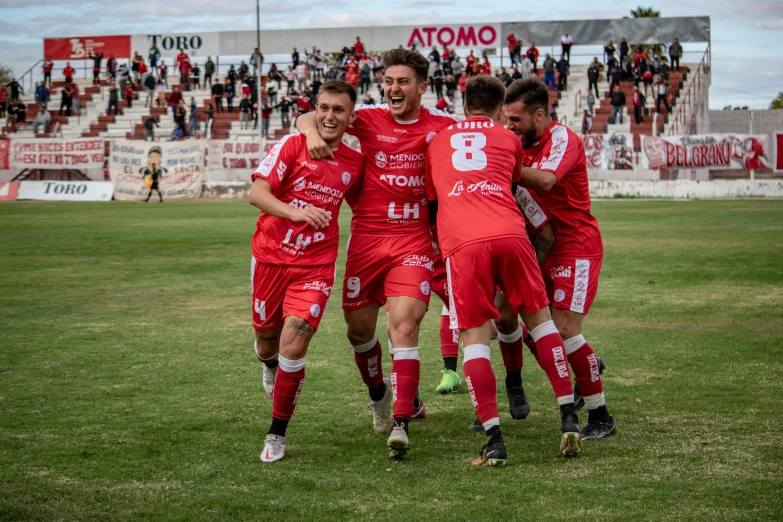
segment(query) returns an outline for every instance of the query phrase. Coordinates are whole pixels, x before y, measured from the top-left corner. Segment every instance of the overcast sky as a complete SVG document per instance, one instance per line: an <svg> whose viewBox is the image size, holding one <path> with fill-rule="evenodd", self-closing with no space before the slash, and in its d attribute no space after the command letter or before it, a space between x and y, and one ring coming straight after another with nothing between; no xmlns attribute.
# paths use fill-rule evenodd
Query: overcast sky
<svg viewBox="0 0 783 522"><path fill-rule="evenodd" d="M638 5L651 5L665 16L710 16L712 24L713 73L710 100L711 109L719 109L726 105L747 105L754 109L764 109L783 87L783 59L778 44L783 36L783 0L663 0L652 4L636 1L593 1L589 10L583 0L563 0L524 7L509 0L495 0L488 9L480 9L474 0L405 0L391 8L384 2L369 2L362 0L291 0L285 2L261 0L262 29L383 25L432 24L459 22L482 22L621 18ZM144 34L255 29L255 2L251 0L216 2L212 0L189 0L174 2L139 0L129 3L69 0L0 0L0 63L11 67L19 76L42 56L42 38L87 35L122 34Z"/></svg>

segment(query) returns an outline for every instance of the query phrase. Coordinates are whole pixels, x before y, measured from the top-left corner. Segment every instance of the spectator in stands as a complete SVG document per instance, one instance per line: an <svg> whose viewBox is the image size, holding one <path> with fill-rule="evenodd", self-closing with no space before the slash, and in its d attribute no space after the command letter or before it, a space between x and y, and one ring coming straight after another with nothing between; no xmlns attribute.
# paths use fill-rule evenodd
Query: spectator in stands
<svg viewBox="0 0 783 522"><path fill-rule="evenodd" d="M436 97L439 99L443 96L443 91L444 75L442 70L440 66L436 64L435 72L434 70L433 77Z"/></svg>
<svg viewBox="0 0 783 522"><path fill-rule="evenodd" d="M451 74L451 52L447 46L444 46L443 51L441 57L441 67L444 74L444 77Z"/></svg>
<svg viewBox="0 0 783 522"><path fill-rule="evenodd" d="M171 94L167 98L167 102L173 112L176 110L182 100L181 86L174 86Z"/></svg>
<svg viewBox="0 0 783 522"><path fill-rule="evenodd" d="M487 55L483 53L483 58L482 69L481 74L486 75L491 75L491 63L490 63Z"/></svg>
<svg viewBox="0 0 783 522"><path fill-rule="evenodd" d="M72 66L71 68L70 62L66 62L66 65L63 71L63 74L65 79L65 83L70 83L76 71Z"/></svg>
<svg viewBox="0 0 783 522"><path fill-rule="evenodd" d="M605 45L604 49L605 61L607 61L612 58L615 58L616 49L614 45L612 40L609 40L607 44Z"/></svg>
<svg viewBox="0 0 783 522"><path fill-rule="evenodd" d="M107 110L107 116L111 116L113 109L115 117L118 113L119 101L119 93L116 84L111 84L109 92L109 98Z"/></svg>
<svg viewBox="0 0 783 522"><path fill-rule="evenodd" d="M644 95L640 92L638 84L634 90L633 96L634 116L635 123L638 125L644 123L644 109L646 105L646 99Z"/></svg>
<svg viewBox="0 0 783 522"><path fill-rule="evenodd" d="M622 125L623 121L623 114L622 110L626 104L625 94L620 90L620 86L615 86L611 95L612 114L610 121L613 125L614 124L618 123ZM616 120L619 114L619 122Z"/></svg>
<svg viewBox="0 0 783 522"><path fill-rule="evenodd" d="M295 89L296 73L292 66L288 66L288 67L284 74L286 80L287 86L286 93L289 97L294 89Z"/></svg>
<svg viewBox="0 0 783 522"><path fill-rule="evenodd" d="M167 141L178 141L183 140L183 132L182 128L179 123L175 123L175 126L173 130L170 139Z"/></svg>
<svg viewBox="0 0 783 522"><path fill-rule="evenodd" d="M192 82L195 88L201 89L200 76L201 72L198 63L194 63L191 72L192 78Z"/></svg>
<svg viewBox="0 0 783 522"><path fill-rule="evenodd" d="M244 79L246 74L249 74L249 69L247 65L244 61L241 61L240 65L236 72L238 78L240 79Z"/></svg>
<svg viewBox="0 0 783 522"><path fill-rule="evenodd" d="M594 107L596 99L596 98L592 93L592 91L588 91L587 95L586 102L589 112L591 116L594 115Z"/></svg>
<svg viewBox="0 0 783 522"><path fill-rule="evenodd" d="M679 42L679 39L675 37L673 43L669 47L669 54L672 68L676 67L675 71L679 71L680 64L680 60L683 55L683 51L682 47Z"/></svg>
<svg viewBox="0 0 783 522"><path fill-rule="evenodd" d="M513 33L510 33L507 37L509 55L511 60L512 66L517 65L515 55L515 51L517 44L517 39Z"/></svg>
<svg viewBox="0 0 783 522"><path fill-rule="evenodd" d="M93 60L93 85L100 85L100 80L99 78L100 74L102 61L104 57L103 53L92 54L94 53L90 52L88 54L89 58Z"/></svg>
<svg viewBox="0 0 783 522"><path fill-rule="evenodd" d="M429 52L428 58L432 58L436 63L436 64L440 64L441 58L440 54L438 50L437 46L433 46L430 53Z"/></svg>
<svg viewBox="0 0 783 522"><path fill-rule="evenodd" d="M41 106L34 120L33 125L35 134L38 134L38 128L43 125L43 133L48 132L49 125L51 122L51 115L45 106Z"/></svg>
<svg viewBox="0 0 783 522"><path fill-rule="evenodd" d="M321 80L317 78L312 83L310 87L311 91L310 98L315 106L318 100L319 92L322 86Z"/></svg>
<svg viewBox="0 0 783 522"><path fill-rule="evenodd" d="M558 76L558 90L563 91L567 90L567 79L569 72L569 62L565 59L565 55L563 55L557 64Z"/></svg>
<svg viewBox="0 0 783 522"><path fill-rule="evenodd" d="M592 116L586 108L583 112L583 118L582 122L581 133L584 135L590 134L592 127Z"/></svg>
<svg viewBox="0 0 783 522"><path fill-rule="evenodd" d="M366 62L361 69L360 75L361 79L361 94L364 94L370 90L371 86L372 70L371 66Z"/></svg>
<svg viewBox="0 0 783 522"><path fill-rule="evenodd" d="M23 92L21 85L17 82L15 78L11 78L13 79L2 87L10 89L11 99L12 102L18 100L20 96L20 92Z"/></svg>
<svg viewBox="0 0 783 522"><path fill-rule="evenodd" d="M459 88L463 105L465 101L466 82L467 83L468 76L469 75L465 74L460 79L458 83Z"/></svg>
<svg viewBox="0 0 783 522"><path fill-rule="evenodd" d="M300 60L300 56L298 51L296 47L294 47L293 50L291 57L292 59L292 63L293 67L296 67Z"/></svg>
<svg viewBox="0 0 783 522"><path fill-rule="evenodd" d="M625 58L629 55L629 46L627 42L626 37L622 37L621 40L619 52L620 52L620 64L623 64L625 62Z"/></svg>
<svg viewBox="0 0 783 522"><path fill-rule="evenodd" d="M205 135L208 139L211 136L212 128L214 121L214 116L215 110L213 105L209 104L207 107L207 119L205 125Z"/></svg>
<svg viewBox="0 0 783 522"><path fill-rule="evenodd" d="M363 55L364 51L364 46L362 42L361 41L359 36L356 36L356 41L354 45L354 51L357 56Z"/></svg>
<svg viewBox="0 0 783 522"><path fill-rule="evenodd" d="M51 55L47 55L43 63L42 68L44 76L44 83L47 84L50 89L51 87L51 72L54 64L51 59Z"/></svg>
<svg viewBox="0 0 783 522"><path fill-rule="evenodd" d="M450 91L456 92L458 88L458 85L455 79L452 75L448 75L444 80L444 86L447 92ZM510 76L509 78L509 84L510 82Z"/></svg>
<svg viewBox="0 0 783 522"><path fill-rule="evenodd" d="M371 91L370 93L369 91L365 93L365 96L362 102L362 105L368 105L373 106L377 104L372 96Z"/></svg>
<svg viewBox="0 0 783 522"><path fill-rule="evenodd" d="M523 61L522 57L523 49L523 40L519 39L516 42L515 47L512 53L512 64L516 65L517 67L521 67Z"/></svg>
<svg viewBox="0 0 783 522"><path fill-rule="evenodd" d="M135 98L135 89L133 85L131 84L127 84L125 90L125 97L127 104L128 108L132 108L132 103Z"/></svg>
<svg viewBox="0 0 783 522"><path fill-rule="evenodd" d="M282 82L284 78L280 71L278 70L277 66L273 62L268 73L268 78L272 81L277 82L278 88L282 86Z"/></svg>
<svg viewBox="0 0 783 522"><path fill-rule="evenodd" d="M155 89L156 95L156 107L166 107L167 104L166 95L167 86L161 77L157 82Z"/></svg>
<svg viewBox="0 0 783 522"><path fill-rule="evenodd" d="M216 81L212 87L211 92L214 104L217 112L219 113L223 113L223 105L224 89L222 84Z"/></svg>
<svg viewBox="0 0 783 522"><path fill-rule="evenodd" d="M660 104L663 103L667 110L667 114L671 114L671 108L668 99L668 86L662 77L659 81L657 88L656 108L656 112L661 113Z"/></svg>
<svg viewBox="0 0 783 522"><path fill-rule="evenodd" d="M250 57L249 61L252 67L252 73L255 78L262 66L263 60L263 56L260 51L258 47L256 47Z"/></svg>
<svg viewBox="0 0 783 522"><path fill-rule="evenodd" d="M110 53L110 57L107 61L107 72L111 82L113 83L116 79L118 63L114 55Z"/></svg>
<svg viewBox="0 0 783 522"><path fill-rule="evenodd" d="M476 58L472 49L469 54L466 58L466 63L465 74L469 77L475 74Z"/></svg>
<svg viewBox="0 0 783 522"><path fill-rule="evenodd" d="M308 83L308 68L307 64L303 61L299 61L296 66L296 76L297 84L299 92L303 92L307 89Z"/></svg>
<svg viewBox="0 0 783 522"><path fill-rule="evenodd" d="M154 128L159 126L157 118L149 114L144 121L144 134L143 138L146 142L149 137L149 141L155 141L155 133Z"/></svg>
<svg viewBox="0 0 783 522"><path fill-rule="evenodd" d="M559 105L557 101L555 101L550 108L549 113L551 119L556 122L558 121L558 116L556 110Z"/></svg>
<svg viewBox="0 0 783 522"><path fill-rule="evenodd" d="M154 41L149 50L148 57L150 68L151 71L158 72L158 62L160 59L161 54Z"/></svg>
<svg viewBox="0 0 783 522"><path fill-rule="evenodd" d="M446 94L437 101L435 107L440 110L453 114L455 105L454 100L454 95L453 91L447 91Z"/></svg>
<svg viewBox="0 0 783 522"><path fill-rule="evenodd" d="M145 107L152 106L153 100L155 96L155 90L157 82L152 74L147 74L144 79L143 83L145 88L146 94L145 103Z"/></svg>
<svg viewBox="0 0 783 522"><path fill-rule="evenodd" d="M125 87L130 81L130 72L125 64L121 64L118 70L119 84L120 95L124 97L124 93Z"/></svg>
<svg viewBox="0 0 783 522"><path fill-rule="evenodd" d="M65 108L67 118L71 115L72 104L71 97L70 83L66 82L61 90L61 103L59 111L59 115L63 115L63 109ZM5 93L5 88L1 90Z"/></svg>
<svg viewBox="0 0 783 522"><path fill-rule="evenodd" d="M573 37L566 31L561 39L562 54L567 57L567 61L570 65L570 57L571 47L575 44Z"/></svg>
<svg viewBox="0 0 783 522"><path fill-rule="evenodd" d="M518 67L514 67L514 68L511 74L511 78L512 82L518 80L522 79L523 77Z"/></svg>
<svg viewBox="0 0 783 522"><path fill-rule="evenodd" d="M429 59L428 84L429 83L431 91L434 95L435 91L435 87L434 74L438 66L438 64L431 55Z"/></svg>
<svg viewBox="0 0 783 522"><path fill-rule="evenodd" d="M588 84L588 94L594 88L596 97L599 97L600 95L598 91L598 81L600 72L595 62L594 62L589 65L587 72Z"/></svg>
<svg viewBox="0 0 783 522"><path fill-rule="evenodd" d="M521 62L520 73L523 79L529 79L532 75L532 66L531 62L527 59L523 59Z"/></svg>
<svg viewBox="0 0 783 522"><path fill-rule="evenodd" d="M555 60L548 53L545 55L545 59L543 63L544 75L544 82L551 91L556 91L555 76L554 72L556 64Z"/></svg>
<svg viewBox="0 0 783 522"><path fill-rule="evenodd" d="M27 106L23 103L21 99L17 99L12 103L13 113L15 117L14 127L14 131L20 125L26 128L27 123L26 120L26 110Z"/></svg>
<svg viewBox="0 0 783 522"><path fill-rule="evenodd" d="M316 52L314 53L316 68L316 72L319 78L323 80L324 74L325 60L323 54L320 49L316 49Z"/></svg>
<svg viewBox="0 0 783 522"><path fill-rule="evenodd" d="M281 124L284 129L290 128L290 116L291 108L295 105L292 101L286 98L286 96L282 96L280 102L274 106L279 110L281 115Z"/></svg>
<svg viewBox="0 0 783 522"><path fill-rule="evenodd" d="M194 138L198 138L199 131L198 110L196 103L194 98L191 98L191 109L190 116L188 124L188 135Z"/></svg>
<svg viewBox="0 0 783 522"><path fill-rule="evenodd" d="M277 104L278 98L278 92L277 87L278 87L276 82L270 78L266 85L266 89L270 104L274 106Z"/></svg>
<svg viewBox="0 0 783 522"><path fill-rule="evenodd" d="M186 53L181 53L177 60L180 73L180 85L183 85L185 90L190 90L190 75L192 68L192 64L189 58Z"/></svg>
<svg viewBox="0 0 783 522"><path fill-rule="evenodd" d="M45 108L50 99L50 92L44 81L42 81L36 86L35 93L35 99L39 106Z"/></svg>
<svg viewBox="0 0 783 522"><path fill-rule="evenodd" d="M296 101L297 105L297 109L298 115L302 115L310 112L313 108L310 99L306 94L302 94Z"/></svg>
<svg viewBox="0 0 783 522"><path fill-rule="evenodd" d="M226 100L228 112L233 114L233 100L235 95L234 84L228 76L225 79L225 84L223 88L224 92L224 96Z"/></svg>
<svg viewBox="0 0 783 522"><path fill-rule="evenodd" d="M78 116L80 113L80 93L79 88L77 83L71 80L70 86L72 107L74 115Z"/></svg>
<svg viewBox="0 0 783 522"><path fill-rule="evenodd" d="M138 52L134 52L134 55L131 62L131 70L133 78L133 83L140 83L140 73L139 69L140 65L144 60Z"/></svg>
<svg viewBox="0 0 783 522"><path fill-rule="evenodd" d="M535 45L535 42L531 42L531 46L528 49L526 53L526 57L530 62L533 69L533 73L538 74L537 64L539 56L539 52Z"/></svg>
<svg viewBox="0 0 783 522"><path fill-rule="evenodd" d="M184 134L186 126L187 111L184 99L182 99L174 112L173 119L176 124L182 129Z"/></svg>
<svg viewBox="0 0 783 522"><path fill-rule="evenodd" d="M464 68L462 63L459 57L455 55L454 59L451 64L455 84L459 84L460 79L464 72Z"/></svg>
<svg viewBox="0 0 783 522"><path fill-rule="evenodd" d="M272 138L269 134L270 124L270 120L273 109L271 105L265 100L261 109L261 120L262 128L261 133L263 137Z"/></svg>
<svg viewBox="0 0 783 522"><path fill-rule="evenodd" d="M240 122L240 129L247 129L249 125L251 109L251 103L248 95L243 95L242 99L239 104Z"/></svg>
<svg viewBox="0 0 783 522"><path fill-rule="evenodd" d="M16 113L18 104L16 102L19 100L12 102L7 105L7 113L5 126L8 130L5 132L11 131L12 133L15 129L16 123Z"/></svg>
<svg viewBox="0 0 783 522"><path fill-rule="evenodd" d="M377 86L379 103L383 104L386 103L384 89L382 85L378 84ZM464 75L463 78L464 80Z"/></svg>
<svg viewBox="0 0 783 522"><path fill-rule="evenodd" d="M215 72L215 65L210 56L208 56L207 60L204 67L204 88L207 88L207 82L209 82L209 88L211 89L213 85L213 76Z"/></svg>
<svg viewBox="0 0 783 522"><path fill-rule="evenodd" d="M0 86L0 118L3 118L5 116L7 105L8 91L4 87Z"/></svg>

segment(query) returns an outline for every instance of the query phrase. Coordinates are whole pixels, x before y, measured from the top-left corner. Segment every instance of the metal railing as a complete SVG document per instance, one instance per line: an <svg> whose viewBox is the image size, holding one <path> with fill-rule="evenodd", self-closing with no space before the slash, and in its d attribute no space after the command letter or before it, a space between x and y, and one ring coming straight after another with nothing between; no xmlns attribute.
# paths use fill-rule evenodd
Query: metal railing
<svg viewBox="0 0 783 522"><path fill-rule="evenodd" d="M685 130L687 121L699 102L703 102L704 94L704 90L708 85L708 81L706 77L711 72L711 47L708 45L690 83L689 87L686 91L679 99L680 103L671 121L668 133L670 135L677 135Z"/></svg>
<svg viewBox="0 0 783 522"><path fill-rule="evenodd" d="M20 85L24 89L25 78L29 77L30 85L30 91L34 91L34 79L33 75L36 67L43 62L43 59L39 60L24 73L21 75L17 81Z"/></svg>
<svg viewBox="0 0 783 522"><path fill-rule="evenodd" d="M582 90L580 89L575 93L574 102L574 117L577 117L582 107Z"/></svg>

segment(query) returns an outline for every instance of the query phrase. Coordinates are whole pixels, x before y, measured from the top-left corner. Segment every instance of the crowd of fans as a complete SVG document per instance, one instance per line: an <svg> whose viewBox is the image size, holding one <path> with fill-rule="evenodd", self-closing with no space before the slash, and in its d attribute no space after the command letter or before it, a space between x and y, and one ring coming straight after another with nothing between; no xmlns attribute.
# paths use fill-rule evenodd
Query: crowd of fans
<svg viewBox="0 0 783 522"><path fill-rule="evenodd" d="M314 109L321 85L325 80L340 79L352 84L362 97L362 104L384 103L383 80L384 69L380 53L368 53L358 35L355 42L336 53L324 53L314 45L311 50L292 48L291 65L282 70L272 63L264 81L257 74L263 69L264 57L258 48L236 67L231 65L222 83L216 79L216 63L208 56L202 68L181 49L171 67L179 74L179 85L169 86L169 68L155 44L151 46L146 58L136 51L128 65L119 63L111 53L106 59L102 53L88 54L93 63L93 85L100 85L105 58L105 78L109 87L107 114L117 114L123 99L129 108L143 95L145 106L169 107L176 126L171 139L200 136L198 107L193 96L187 104L185 94L192 89L209 89L211 102L207 104L204 134L208 134L216 113L238 111L241 129L258 128L260 118L263 135L269 135L271 115L278 112L283 129L290 128L293 119ZM652 90L658 112L662 104L670 111L668 78L671 68L660 46L630 46L624 36L617 48L611 40L605 45L602 60L596 57L587 69L588 87L586 100L588 120L583 118L583 128L590 128L601 79L605 78L609 85L612 122L622 123L622 110L626 103L625 95L619 88L620 81L633 81L636 87L633 96L634 118L637 123L643 122L646 101ZM572 46L577 42L567 31L561 37L561 52L558 58L545 53L540 64L541 54L533 41L528 47L512 33L506 36L511 65L495 70L495 74L507 86L517 79L540 77L551 91L567 90ZM492 67L487 54L476 57L473 49L463 61L454 48L433 46L428 55L430 63L429 84L431 91L437 98L436 107L447 112L454 112L458 95L464 98L466 80L476 74L491 75ZM0 89L0 118L5 115L7 128L26 124L26 107L20 98L22 87L15 79ZM36 86L35 97L39 110L33 123L36 131L42 127L45 133L51 121L47 106L51 97L51 80L53 62L48 55L42 65L44 80ZM65 81L60 90L59 114L79 114L80 93L78 84L72 80L76 71L68 62L63 70ZM676 37L668 49L671 65L678 68L683 51ZM153 138L157 121L149 117L145 122L145 137ZM557 101L550 112L556 118Z"/></svg>

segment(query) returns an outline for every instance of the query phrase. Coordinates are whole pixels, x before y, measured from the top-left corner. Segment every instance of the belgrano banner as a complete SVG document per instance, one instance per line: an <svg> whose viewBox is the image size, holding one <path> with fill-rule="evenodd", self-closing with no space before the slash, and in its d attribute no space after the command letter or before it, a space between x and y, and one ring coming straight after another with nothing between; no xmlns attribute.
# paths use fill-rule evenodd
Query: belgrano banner
<svg viewBox="0 0 783 522"><path fill-rule="evenodd" d="M151 142L124 140L115 140L111 142L109 167L111 180L114 185L114 197L118 200L144 200L150 192L144 176L150 176L153 171L160 171L158 184L164 199L197 198L201 195L204 170L204 154L206 147L206 142L202 140L157 143Z"/></svg>

